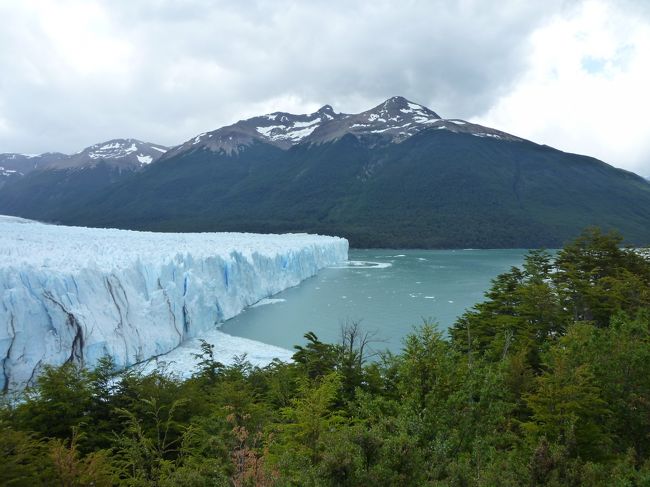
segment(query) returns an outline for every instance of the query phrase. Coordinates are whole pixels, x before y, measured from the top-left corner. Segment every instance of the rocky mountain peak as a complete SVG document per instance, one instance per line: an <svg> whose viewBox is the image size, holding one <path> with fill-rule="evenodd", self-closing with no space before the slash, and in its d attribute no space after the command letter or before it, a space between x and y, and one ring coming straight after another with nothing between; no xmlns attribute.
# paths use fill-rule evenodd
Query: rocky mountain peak
<svg viewBox="0 0 650 487"><path fill-rule="evenodd" d="M0 180L3 177L22 176L38 169L46 168L60 160L68 157L66 154L49 152L41 154L30 154L4 153L0 154Z"/></svg>
<svg viewBox="0 0 650 487"><path fill-rule="evenodd" d="M413 118L415 122L426 123L432 120L442 119L437 113L422 105L412 102L401 96L397 96L388 99L384 102L370 110L366 113L373 113L388 119L396 119Z"/></svg>
<svg viewBox="0 0 650 487"><path fill-rule="evenodd" d="M51 167L59 169L83 167L95 165L102 160L112 166L125 169L137 169L154 161L167 152L168 148L160 145L141 141L136 139L128 138L124 139L113 139L90 146L77 153L72 155L67 158L60 161Z"/></svg>
<svg viewBox="0 0 650 487"><path fill-rule="evenodd" d="M155 158L149 154L153 151L161 154L167 151L166 147L154 144L143 142L136 139L126 138L128 139L114 139L93 145L79 152L86 155L91 159L116 159L128 157L134 154L141 164L148 164Z"/></svg>
<svg viewBox="0 0 650 487"><path fill-rule="evenodd" d="M294 145L304 143L322 143L340 138L347 134L351 134L378 142L398 143L425 129L433 128L475 135L516 140L517 138L501 132L460 120L450 119L442 119L437 113L423 105L411 101L401 96L393 96L371 109L357 114L336 113L331 105L324 105L314 113L297 115L285 112L276 112L240 121L232 125L199 135L170 151L165 157L169 157L188 150L205 149L217 152L222 151L228 153L237 152L256 141L273 145L285 150Z"/></svg>
<svg viewBox="0 0 650 487"><path fill-rule="evenodd" d="M317 113L327 117L333 118L335 114L336 115L331 105L323 105L317 112Z"/></svg>

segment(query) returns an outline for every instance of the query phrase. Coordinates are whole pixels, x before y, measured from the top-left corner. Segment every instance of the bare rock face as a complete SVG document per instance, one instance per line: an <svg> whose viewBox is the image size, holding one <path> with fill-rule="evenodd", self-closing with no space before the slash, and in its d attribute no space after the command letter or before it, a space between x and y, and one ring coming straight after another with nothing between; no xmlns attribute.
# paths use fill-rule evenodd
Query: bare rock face
<svg viewBox="0 0 650 487"><path fill-rule="evenodd" d="M122 170L138 170L161 158L170 158L182 153L199 149L207 149L213 152L235 153L257 141L270 144L285 150L299 143L319 143L332 141L349 134L373 140L378 144L387 143L399 143L424 130L431 128L507 140L522 140L510 134L457 119L444 119L431 109L396 95L369 110L356 114L337 113L329 104L310 114L293 114L285 112L276 112L251 118L208 132L204 132L173 148L134 139L115 139L92 145L75 154L48 153L35 155L17 154L0 154L0 180L23 175L38 169L70 169L92 167L102 161L114 168Z"/></svg>
<svg viewBox="0 0 650 487"><path fill-rule="evenodd" d="M8 177L21 176L38 169L44 169L61 160L67 157L67 155L60 153L27 154L11 153L2 153L0 156L0 180L4 177Z"/></svg>
<svg viewBox="0 0 650 487"><path fill-rule="evenodd" d="M90 146L75 154L67 156L56 161L47 167L54 169L66 169L93 166L101 160L116 168L135 170L156 161L169 149L161 145L130 139L115 139Z"/></svg>
<svg viewBox="0 0 650 487"><path fill-rule="evenodd" d="M110 166L122 170L137 170L159 159L169 149L164 146L132 139L114 139L101 143L95 144L71 155L54 152L39 154L29 154L7 153L0 154L0 187L4 182L24 176L35 171L51 169L57 170L66 169L76 169L94 166L103 160Z"/></svg>
<svg viewBox="0 0 650 487"><path fill-rule="evenodd" d="M336 113L330 105L325 105L314 113L298 115L284 112L276 112L240 121L232 125L201 134L171 150L166 154L165 159L185 152L204 148L216 152L233 153L257 141L274 145L282 149L287 149L294 145L302 143L321 143L338 139L347 134L375 139L377 143L398 143L425 129L433 128L460 133L469 133L482 137L491 137L509 140L521 140L509 134L458 119L443 119L437 113L422 105L412 102L401 96L395 96L369 110L356 114Z"/></svg>

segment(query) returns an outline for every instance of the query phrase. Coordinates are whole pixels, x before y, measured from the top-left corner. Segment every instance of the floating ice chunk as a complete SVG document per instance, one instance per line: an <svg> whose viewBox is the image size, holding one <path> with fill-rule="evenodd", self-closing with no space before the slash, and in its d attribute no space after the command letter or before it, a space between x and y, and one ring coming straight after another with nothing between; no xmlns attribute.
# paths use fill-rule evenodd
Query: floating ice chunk
<svg viewBox="0 0 650 487"><path fill-rule="evenodd" d="M281 303L286 301L285 299L279 298L266 298L262 299L249 307L253 308L268 305Z"/></svg>
<svg viewBox="0 0 650 487"><path fill-rule="evenodd" d="M341 265L329 266L329 268L336 269L345 269L349 268L360 269L381 269L391 267L392 263L379 262L359 261L349 261Z"/></svg>

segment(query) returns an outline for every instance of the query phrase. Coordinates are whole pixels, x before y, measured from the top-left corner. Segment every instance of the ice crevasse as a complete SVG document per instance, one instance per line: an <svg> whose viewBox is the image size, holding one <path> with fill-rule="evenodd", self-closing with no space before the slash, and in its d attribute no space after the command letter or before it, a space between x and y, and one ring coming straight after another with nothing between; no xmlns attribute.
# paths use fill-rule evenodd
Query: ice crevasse
<svg viewBox="0 0 650 487"><path fill-rule="evenodd" d="M102 356L110 355L121 368L173 350L184 341L214 328L216 324L241 312L244 308L313 276L319 269L347 260L348 242L342 238L303 234L266 235L235 233L159 233L58 226L0 215L0 391L21 388L35 377L44 364L60 364L71 361L91 366Z"/></svg>

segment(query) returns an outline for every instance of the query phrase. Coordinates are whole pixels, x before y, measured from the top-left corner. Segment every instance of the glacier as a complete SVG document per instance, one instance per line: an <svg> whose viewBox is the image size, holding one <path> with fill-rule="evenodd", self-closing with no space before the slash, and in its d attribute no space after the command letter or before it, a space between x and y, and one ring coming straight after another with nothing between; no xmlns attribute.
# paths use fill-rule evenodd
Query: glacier
<svg viewBox="0 0 650 487"><path fill-rule="evenodd" d="M56 365L71 361L91 367L103 356L110 355L121 369L164 354L207 333L219 338L228 337L228 349L240 353L255 342L233 344L234 337L214 334L219 323L236 315L247 307L299 283L324 268L347 261L348 243L344 238L302 234L267 235L234 233L161 233L60 226L0 215L0 355L1 361L0 390L18 390L33 381L45 363ZM270 358L258 353L261 361Z"/></svg>

